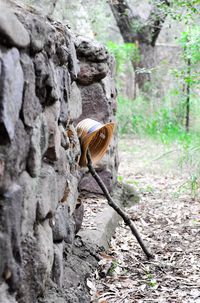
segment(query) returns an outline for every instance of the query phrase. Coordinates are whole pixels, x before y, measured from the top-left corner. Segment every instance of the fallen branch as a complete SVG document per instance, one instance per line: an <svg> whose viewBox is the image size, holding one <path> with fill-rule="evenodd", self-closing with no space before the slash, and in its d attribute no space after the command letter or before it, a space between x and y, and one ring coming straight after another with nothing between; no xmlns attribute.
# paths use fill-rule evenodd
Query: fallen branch
<svg viewBox="0 0 200 303"><path fill-rule="evenodd" d="M153 258L153 256L148 250L144 244L136 228L131 220L125 212L114 202L107 189L104 183L95 170L93 166L89 150L88 148L87 155L87 159L88 163L87 165L89 170L91 174L94 178L102 190L107 199L109 205L121 216L127 226L128 225L130 228L132 233L136 238L139 244L146 255L148 259L151 258Z"/></svg>

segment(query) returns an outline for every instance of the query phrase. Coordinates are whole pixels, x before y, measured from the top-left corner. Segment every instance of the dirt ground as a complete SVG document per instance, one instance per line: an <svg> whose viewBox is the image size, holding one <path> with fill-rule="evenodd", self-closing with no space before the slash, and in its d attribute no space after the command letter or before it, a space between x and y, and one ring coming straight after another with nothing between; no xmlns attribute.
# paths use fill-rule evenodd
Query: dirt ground
<svg viewBox="0 0 200 303"><path fill-rule="evenodd" d="M192 196L188 180L190 173L188 168L181 169L180 164L181 151L178 146L164 146L160 143L147 139L125 138L120 140L120 156L119 181L134 187L139 192L140 202L131 207L128 212L135 224L149 250L154 254L154 259L148 260L127 227L121 222L111 241L110 249L103 254L103 258L99 263L100 268L111 268L103 279L96 270L94 279L89 285L93 303L140 303L144 302L177 303L200 303L200 198Z"/></svg>

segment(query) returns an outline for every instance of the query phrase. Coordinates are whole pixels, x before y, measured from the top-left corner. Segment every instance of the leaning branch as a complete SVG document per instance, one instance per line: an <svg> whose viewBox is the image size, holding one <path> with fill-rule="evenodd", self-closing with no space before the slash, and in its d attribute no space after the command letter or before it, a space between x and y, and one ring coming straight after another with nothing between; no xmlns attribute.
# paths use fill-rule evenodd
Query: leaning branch
<svg viewBox="0 0 200 303"><path fill-rule="evenodd" d="M131 220L128 216L113 200L108 191L108 190L102 180L96 172L93 166L89 150L87 152L87 159L88 163L87 165L89 170L91 174L94 178L102 190L107 199L109 205L121 216L127 226L128 225L130 228L132 233L136 238L139 244L146 255L148 259L153 257L153 256L148 250L144 244L136 228Z"/></svg>

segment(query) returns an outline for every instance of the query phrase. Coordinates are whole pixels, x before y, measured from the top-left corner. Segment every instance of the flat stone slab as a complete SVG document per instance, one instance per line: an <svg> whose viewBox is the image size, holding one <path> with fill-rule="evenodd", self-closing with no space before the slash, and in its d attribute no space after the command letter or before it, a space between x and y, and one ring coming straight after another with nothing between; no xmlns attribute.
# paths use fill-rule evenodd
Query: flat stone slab
<svg viewBox="0 0 200 303"><path fill-rule="evenodd" d="M121 218L112 207L109 206L106 198L102 195L93 194L84 192L80 197L84 206L84 215L83 224L81 229L78 234L82 238L83 242L88 243L101 248L106 249L109 247L109 243ZM114 202L118 204L122 208L129 207L140 200L137 194L134 189L129 186L121 186L122 187L117 187L113 195Z"/></svg>

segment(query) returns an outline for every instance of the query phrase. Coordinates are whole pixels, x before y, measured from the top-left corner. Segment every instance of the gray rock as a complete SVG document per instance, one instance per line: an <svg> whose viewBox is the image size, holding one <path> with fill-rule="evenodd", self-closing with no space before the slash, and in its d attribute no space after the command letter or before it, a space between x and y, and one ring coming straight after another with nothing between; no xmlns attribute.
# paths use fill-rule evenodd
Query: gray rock
<svg viewBox="0 0 200 303"><path fill-rule="evenodd" d="M93 259L81 240L75 237L75 233L80 229L83 217L83 204L77 204L78 194L80 144L72 121L79 118L91 117L106 122L112 119L113 90L109 90L110 84L108 76L105 83L101 80L107 72L106 68L109 63L106 51L100 44L82 39L77 42L79 59L83 68L80 73L73 36L67 28L58 22L43 17L30 7L20 4L16 9L16 15L29 33L30 37L30 44L28 49L20 50L20 59L18 49L8 49L4 46L0 46L0 132L5 140L4 146L0 146L0 282L0 303L2 291L2 302L16 303L10 292L16 290L15 295L20 303L35 302L89 302L90 296L85 284L85 278L89 272L94 272ZM109 156L110 167L106 162L101 168L105 170L116 165ZM79 82L84 84L99 81L90 85L77 87L76 82L79 73L80 77ZM13 190L13 180L22 187ZM9 295L5 286L1 292L2 286L8 285ZM11 0L13 8L16 5ZM4 193L9 193L6 199ZM64 244L64 258L62 254Z"/></svg>
<svg viewBox="0 0 200 303"><path fill-rule="evenodd" d="M48 122L49 122L53 121L58 122L58 120L60 116L60 102L59 101L55 102L53 105L47 106L45 108L44 113Z"/></svg>
<svg viewBox="0 0 200 303"><path fill-rule="evenodd" d="M71 91L69 101L69 108L70 118L73 120L78 119L79 117L82 113L82 99L80 90L75 82L73 82L71 86Z"/></svg>
<svg viewBox="0 0 200 303"><path fill-rule="evenodd" d="M6 159L6 173L9 174L12 179L18 177L20 173L24 171L26 167L26 160L28 155L29 147L30 144L29 137L26 132L23 124L21 120L20 119L16 122L15 129L15 135L13 139L9 149L7 150Z"/></svg>
<svg viewBox="0 0 200 303"><path fill-rule="evenodd" d="M45 105L50 105L59 100L60 96L60 92L54 65L52 61L48 58L47 54L43 52L39 52L41 53L37 53L34 59L34 63L36 76L36 94L38 97L41 103Z"/></svg>
<svg viewBox="0 0 200 303"><path fill-rule="evenodd" d="M102 87L99 83L95 83L87 86L79 86L81 93L83 105L82 106L82 114L79 118L78 121L79 121L87 117L98 121L100 122L109 120L110 110Z"/></svg>
<svg viewBox="0 0 200 303"><path fill-rule="evenodd" d="M29 173L32 177L36 177L40 174L42 157L48 146L48 128L46 119L44 115L45 114L41 114L36 120L34 124L32 124L31 138L30 142L30 146L28 158L27 163L27 168Z"/></svg>
<svg viewBox="0 0 200 303"><path fill-rule="evenodd" d="M39 260L38 264L40 271L42 267L43 269L43 278L41 282L45 287L45 283L48 277L50 277L51 271L53 264L54 253L53 250L53 239L52 230L49 224L48 219L41 224L37 225L35 229L35 233L37 244L37 248Z"/></svg>
<svg viewBox="0 0 200 303"><path fill-rule="evenodd" d="M69 38L68 42L69 54L68 64L69 70L72 80L74 80L76 79L80 69L78 64L77 55L74 43L72 40L72 39Z"/></svg>
<svg viewBox="0 0 200 303"><path fill-rule="evenodd" d="M0 285L0 302L5 303L17 303L17 301L15 299L15 295L11 295L8 290L8 285L7 287L6 283L4 283Z"/></svg>
<svg viewBox="0 0 200 303"><path fill-rule="evenodd" d="M61 135L60 130L57 123L53 121L50 122L48 121L49 138L47 151L45 153L45 157L49 159L51 161L56 161L59 159L60 155L61 137Z"/></svg>
<svg viewBox="0 0 200 303"><path fill-rule="evenodd" d="M103 45L96 41L90 39L79 37L76 42L77 55L78 59L85 58L87 58L88 61L97 62L102 62L107 60L108 58L108 52L106 48Z"/></svg>
<svg viewBox="0 0 200 303"><path fill-rule="evenodd" d="M49 33L52 30L48 23L45 22L45 20L42 15L38 16L38 12L35 12L35 14L25 14L18 10L16 10L16 14L18 18L21 22L26 28L29 33L30 37L30 49L32 54L34 54L43 50Z"/></svg>
<svg viewBox="0 0 200 303"><path fill-rule="evenodd" d="M99 194L103 194L102 190L101 189L94 178L90 175L92 174L87 174L80 180L79 185L79 190L82 191L84 190L90 192ZM98 174L103 181L107 188L109 192L112 192L112 175L110 171L103 170L103 171L98 172Z"/></svg>
<svg viewBox="0 0 200 303"><path fill-rule="evenodd" d="M58 120L60 116L60 102L58 101L52 105L45 108L44 114L46 118L48 127L49 138L48 141L48 147L46 152L45 155L49 160L54 161L58 160L60 153L61 139L61 135L60 130L58 126Z"/></svg>
<svg viewBox="0 0 200 303"><path fill-rule="evenodd" d="M108 64L103 62L96 63L92 62L81 62L80 67L80 71L77 78L78 83L82 84L83 85L87 85L97 82L106 77L106 76L108 72Z"/></svg>
<svg viewBox="0 0 200 303"><path fill-rule="evenodd" d="M5 169L5 159L0 159L0 187L1 187L3 183L5 180L4 181Z"/></svg>
<svg viewBox="0 0 200 303"><path fill-rule="evenodd" d="M39 177L37 191L36 197L37 201L37 212L36 214L37 220L41 221L45 219L47 215L55 212L58 202L58 192L56 176L54 169L49 165L43 163L40 176Z"/></svg>
<svg viewBox="0 0 200 303"><path fill-rule="evenodd" d="M0 69L0 135L1 139L0 144L5 144L9 142L14 138L15 130L15 125L19 117L19 113L22 103L22 97L24 81L23 72L20 64L19 57L19 53L17 49L13 48L7 51L0 48L1 71Z"/></svg>
<svg viewBox="0 0 200 303"><path fill-rule="evenodd" d="M8 285L10 291L16 291L19 287L21 271L20 272L21 258L21 249L20 236L21 218L22 196L22 190L20 186L14 183L6 188L0 190L0 207L1 211L0 222L1 229L0 236L0 256L1 254L0 263L0 282L2 282L2 278Z"/></svg>
<svg viewBox="0 0 200 303"><path fill-rule="evenodd" d="M76 205L75 212L74 210L73 216L75 223L75 234L79 232L78 231L82 228L81 227L83 221L84 213L84 207L83 203L79 202Z"/></svg>
<svg viewBox="0 0 200 303"><path fill-rule="evenodd" d="M74 211L76 206L76 202L78 197L78 193L77 189L78 185L78 178L72 175L71 175L68 181L69 181L68 186L67 205L68 204L70 211L70 215L72 215Z"/></svg>
<svg viewBox="0 0 200 303"><path fill-rule="evenodd" d="M54 168L56 172L56 176L58 187L58 201L61 201L64 195L65 189L67 186L68 188L68 179L70 179L70 167L69 163L67 159L67 154L66 150L62 147L60 147L60 156L58 160L54 162Z"/></svg>
<svg viewBox="0 0 200 303"><path fill-rule="evenodd" d="M29 34L25 28L15 15L4 5L3 5L1 1L0 21L0 31L1 43L4 44L11 46L15 46L21 48L27 47L30 43L30 39Z"/></svg>
<svg viewBox="0 0 200 303"><path fill-rule="evenodd" d="M18 295L18 299L20 303L33 302L38 302L38 297L43 295L46 287L47 282L51 275L51 271L53 263L53 259L54 255L53 246L52 231L48 221L48 219L41 224L35 224L34 231L35 238L33 235L27 234L23 242L23 262L22 267L23 271L22 275L22 279L20 282L20 289Z"/></svg>
<svg viewBox="0 0 200 303"><path fill-rule="evenodd" d="M95 230L89 230L91 231L86 230L82 230L77 234L81 236L81 237L85 243L89 243L88 242L94 246L96 245L100 247L104 247L104 249L108 249L110 241L111 238L119 222L120 218L120 217L116 212L116 211L109 206L105 208L104 208L103 212L97 217L95 219L95 225L97 226ZM119 205L121 204L123 203L119 203Z"/></svg>
<svg viewBox="0 0 200 303"><path fill-rule="evenodd" d="M139 202L140 198L138 193L133 186L129 185L130 184L125 184L123 183L122 185L123 195L122 197L124 202L124 206L129 207L130 207L135 204Z"/></svg>
<svg viewBox="0 0 200 303"><path fill-rule="evenodd" d="M22 55L21 53L21 62L24 74L24 79L25 79L24 83L23 104L22 110L23 114L23 118L26 125L30 127L33 127L34 122L38 115L42 112L42 108L38 99L35 94L35 72L34 67L32 61L29 56L23 53Z"/></svg>
<svg viewBox="0 0 200 303"><path fill-rule="evenodd" d="M114 79L110 77L110 74L103 79L102 78L102 83L101 81L105 94L105 95L107 99L110 104L112 110L112 114L115 115L117 110L117 101L116 99L117 93L115 85L115 83Z"/></svg>
<svg viewBox="0 0 200 303"><path fill-rule="evenodd" d="M69 147L70 142L69 141L69 137L68 139L66 131L62 124L60 124L59 127L61 134L61 145L64 149L68 149Z"/></svg>
<svg viewBox="0 0 200 303"><path fill-rule="evenodd" d="M70 144L69 145L70 148L67 151L68 159L70 166L71 172L72 174L76 174L77 169L79 161L81 149L80 148L80 144L79 139L77 133L73 124L69 124L71 125L68 125L66 132L69 139Z"/></svg>
<svg viewBox="0 0 200 303"><path fill-rule="evenodd" d="M54 220L54 222L52 225L53 234L53 238L54 242L61 242L64 240L66 243L70 243L70 245L73 241L74 235L74 229L75 225L72 217L70 217L68 203L60 203L56 211L55 216L52 220Z"/></svg>
<svg viewBox="0 0 200 303"><path fill-rule="evenodd" d="M38 183L38 179L34 179L30 177L28 173L25 170L21 175L19 181L21 185L23 192L22 212L21 233L23 238L29 233L33 233L34 229L34 224L36 220L36 212L37 202L36 195Z"/></svg>
<svg viewBox="0 0 200 303"><path fill-rule="evenodd" d="M60 287L62 287L63 283L63 265L64 267L63 260L63 242L56 244L53 245L54 251L54 258L52 270L52 278L55 283Z"/></svg>
<svg viewBox="0 0 200 303"><path fill-rule="evenodd" d="M60 67L59 67L56 69L57 73L58 82L60 86L60 96L61 94L60 101L61 104L60 109L60 114L59 121L65 125L67 123L69 115L69 111L68 104L71 87L71 81L69 72Z"/></svg>
<svg viewBox="0 0 200 303"><path fill-rule="evenodd" d="M60 45L62 46L58 46L56 50L56 53L60 63L60 65L63 65L68 63L69 54L69 50L68 49L65 45Z"/></svg>

